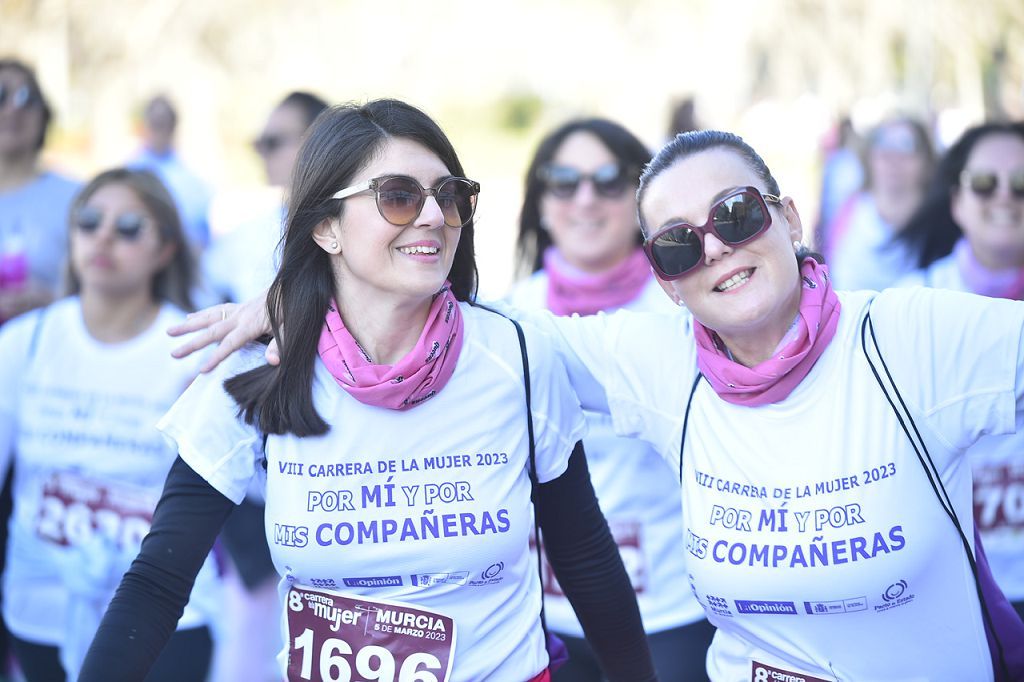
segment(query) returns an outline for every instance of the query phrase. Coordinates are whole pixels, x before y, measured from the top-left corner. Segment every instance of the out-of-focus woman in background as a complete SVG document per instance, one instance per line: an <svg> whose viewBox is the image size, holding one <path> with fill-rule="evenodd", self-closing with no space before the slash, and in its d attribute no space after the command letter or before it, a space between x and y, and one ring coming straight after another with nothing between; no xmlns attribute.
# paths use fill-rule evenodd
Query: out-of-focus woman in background
<svg viewBox="0 0 1024 682"><path fill-rule="evenodd" d="M619 309L672 311L675 307L658 286L641 247L635 195L640 171L652 156L643 143L621 125L605 119L581 119L561 125L541 141L527 172L519 235L520 261L531 266L533 274L515 286L509 298L515 307L547 309L559 315L587 315ZM585 443L593 483L634 587L660 680L707 680L703 662L714 631L690 590L679 588L687 583L684 554L678 542L682 535L679 489L672 471L650 445L640 440L615 437L608 416L588 413L588 434ZM555 682L600 682L602 672L570 605L556 582L549 578L544 587L548 626L567 643L570 661L552 675Z"/></svg>
<svg viewBox="0 0 1024 682"><path fill-rule="evenodd" d="M0 332L0 470L15 460L14 505L4 583L3 619L13 635L12 650L28 682L54 682L77 678L78 667L120 578L138 551L176 451L156 429L156 422L195 377L197 362L171 360L166 327L184 318L194 266L172 197L151 172L119 169L98 174L82 191L72 206L69 245L69 296L10 322ZM212 641L208 626L217 610L217 577L211 562L207 561L171 641L147 681L204 682L211 657Z"/></svg>
<svg viewBox="0 0 1024 682"><path fill-rule="evenodd" d="M64 236L68 206L79 186L76 182L41 167L41 156L52 114L33 71L25 63L12 59L0 59L0 324L21 313L52 301L59 290L61 270L66 253Z"/></svg>
<svg viewBox="0 0 1024 682"><path fill-rule="evenodd" d="M845 203L826 227L821 245L837 288L848 290L868 289L879 290L891 285L900 277L914 268L915 256L893 240L921 202L932 168L934 153L926 128L917 120L907 117L890 119L878 125L868 137L864 163L865 175L864 190L856 194Z"/></svg>
<svg viewBox="0 0 1024 682"><path fill-rule="evenodd" d="M901 285L921 285L969 292L991 297L1024 300L1024 123L988 123L968 129L940 161L930 197L908 225L901 238L922 256L921 269L901 280ZM974 477L974 514L976 527L981 535L995 580L1024 618L1024 432L1010 435L982 437L969 451Z"/></svg>

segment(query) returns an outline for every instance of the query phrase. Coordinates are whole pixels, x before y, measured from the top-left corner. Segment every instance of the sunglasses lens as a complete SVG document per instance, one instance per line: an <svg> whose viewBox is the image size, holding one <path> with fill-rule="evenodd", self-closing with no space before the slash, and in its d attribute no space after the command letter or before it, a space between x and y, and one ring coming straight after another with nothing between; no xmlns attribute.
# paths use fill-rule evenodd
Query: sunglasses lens
<svg viewBox="0 0 1024 682"><path fill-rule="evenodd" d="M401 177L394 177L382 181L377 190L377 198L378 206L382 216L389 222L397 226L403 226L412 223L418 215L423 205L425 198L421 187L413 180Z"/></svg>
<svg viewBox="0 0 1024 682"><path fill-rule="evenodd" d="M94 233L98 228L102 221L102 215L98 210L88 207L82 207L77 213L75 220L76 227L83 233Z"/></svg>
<svg viewBox="0 0 1024 682"><path fill-rule="evenodd" d="M548 191L553 195L560 198L569 198L574 195L581 180L581 176L580 172L573 168L561 166L552 166L547 168L545 175L545 183Z"/></svg>
<svg viewBox="0 0 1024 682"><path fill-rule="evenodd" d="M656 235L650 244L650 252L655 265L663 274L670 277L680 275L695 267L700 262L702 255L701 240L697 234L688 227L676 226L667 229Z"/></svg>
<svg viewBox="0 0 1024 682"><path fill-rule="evenodd" d="M596 170L592 177L596 191L600 195L606 198L616 198L621 197L628 185L628 178L627 174L623 168L617 164L608 164Z"/></svg>
<svg viewBox="0 0 1024 682"><path fill-rule="evenodd" d="M13 104L16 109L20 109L25 107L30 103L31 97L31 92L27 86L22 86L13 92L12 99Z"/></svg>
<svg viewBox="0 0 1024 682"><path fill-rule="evenodd" d="M119 236L129 241L137 239L143 226L144 221L142 217L133 213L125 213L117 217L115 225Z"/></svg>
<svg viewBox="0 0 1024 682"><path fill-rule="evenodd" d="M1012 195L1017 199L1024 199L1024 171L1020 171L1010 175L1010 187Z"/></svg>
<svg viewBox="0 0 1024 682"><path fill-rule="evenodd" d="M475 211L477 192L474 184L464 179L452 178L445 181L437 188L435 196L444 216L445 224L450 227L461 227L468 223Z"/></svg>
<svg viewBox="0 0 1024 682"><path fill-rule="evenodd" d="M734 245L747 241L757 235L767 226L767 217L761 204L752 196L745 192L727 198L718 205L713 214L713 225L720 238L727 244Z"/></svg>
<svg viewBox="0 0 1024 682"><path fill-rule="evenodd" d="M283 133L264 133L253 142L253 147L257 153L263 156L268 156L273 154L286 145L291 143L294 139Z"/></svg>
<svg viewBox="0 0 1024 682"><path fill-rule="evenodd" d="M988 198L993 195L998 185L998 177L993 173L982 172L970 175L968 181L970 187L973 192L979 196Z"/></svg>
<svg viewBox="0 0 1024 682"><path fill-rule="evenodd" d="M34 103L36 99L34 93L28 85L22 85L16 88L12 88L6 85L0 85L0 107L6 106L9 103L13 109L18 110L25 108Z"/></svg>

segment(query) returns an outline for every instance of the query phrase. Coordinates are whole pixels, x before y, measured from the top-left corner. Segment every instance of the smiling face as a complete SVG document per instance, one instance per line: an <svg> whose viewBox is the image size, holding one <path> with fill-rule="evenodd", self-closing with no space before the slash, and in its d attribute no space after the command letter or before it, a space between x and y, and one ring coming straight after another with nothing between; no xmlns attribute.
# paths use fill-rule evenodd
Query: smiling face
<svg viewBox="0 0 1024 682"><path fill-rule="evenodd" d="M1024 139L1014 134L996 133L982 138L973 147L965 165L964 175L992 174L996 176L996 187L989 197L979 196L970 188L965 180L954 190L951 207L954 218L963 231L976 256L983 265L993 269L1024 266L1024 198L1015 198L1010 189L1010 177L1024 173Z"/></svg>
<svg viewBox="0 0 1024 682"><path fill-rule="evenodd" d="M799 275L793 244L802 237L802 226L792 198L784 197L781 204L767 204L772 224L760 237L739 246L728 246L710 232L703 238L704 256L702 264L680 279L659 282L669 296L685 305L701 323L718 333L729 345L729 338L781 338L794 319L800 300ZM671 223L686 222L692 225L704 225L713 204L733 190L750 185L767 193L764 182L737 153L720 147L702 151L677 161L648 183L641 207L648 235Z"/></svg>
<svg viewBox="0 0 1024 682"><path fill-rule="evenodd" d="M123 298L151 290L154 276L167 266L174 254L174 245L162 240L157 222L133 190L124 184L112 183L101 187L82 205L82 214L88 213L101 216L96 227L90 231L80 228L76 216L72 217L70 244L70 256L73 273L79 282L83 295L98 294L112 298ZM143 225L134 238L128 239L118 234L117 225L118 217L130 215L141 217Z"/></svg>
<svg viewBox="0 0 1024 682"><path fill-rule="evenodd" d="M461 234L460 229L445 226L443 214L434 197L428 196L420 213L411 224L401 227L391 224L380 215L372 190L345 199L340 220L326 221L313 235L319 245L332 255L337 295L342 299L356 297L364 303L417 303L427 301L440 290L449 274ZM351 185L357 185L381 176L404 175L414 178L424 187L431 187L452 174L437 155L421 144L405 138L390 138L365 167L352 178ZM338 300L342 308L346 307L343 300Z"/></svg>
<svg viewBox="0 0 1024 682"><path fill-rule="evenodd" d="M550 191L545 191L541 200L542 222L546 227L554 244L566 261L578 268L588 271L603 271L627 258L635 247L637 237L636 204L635 199L636 177L625 183L622 193L613 197L602 196L596 190L592 180L582 180L571 197L557 197ZM553 166L571 168L585 176L590 176L600 169L621 163L596 135L586 131L578 131L568 135L549 163ZM636 176L639 170L627 169L631 176Z"/></svg>

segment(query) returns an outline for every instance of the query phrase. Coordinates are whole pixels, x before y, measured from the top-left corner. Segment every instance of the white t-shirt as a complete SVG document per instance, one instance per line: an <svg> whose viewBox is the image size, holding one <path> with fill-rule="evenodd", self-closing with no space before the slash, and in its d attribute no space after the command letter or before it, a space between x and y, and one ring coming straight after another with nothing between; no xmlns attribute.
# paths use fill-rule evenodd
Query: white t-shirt
<svg viewBox="0 0 1024 682"><path fill-rule="evenodd" d="M633 583L645 628L649 632L657 632L695 622L705 617L703 609L690 592L679 587L686 584L685 551L680 542L682 531L677 475L651 447L640 439L615 437L608 414L587 411L588 435L584 443L592 482ZM554 631L580 637L585 635L571 606L549 571L545 577L545 605L548 625ZM544 271L539 271L515 286L508 298L511 304L519 308L542 309L546 307L548 277ZM637 298L626 305L624 309L669 312L677 308L652 277Z"/></svg>
<svg viewBox="0 0 1024 682"><path fill-rule="evenodd" d="M466 336L453 377L435 397L403 412L361 404L339 386L318 358L312 394L316 410L333 428L319 437L270 436L267 442L266 530L284 594L291 584L327 588L360 600L383 600L410 605L455 619L457 638L451 681L526 680L542 672L548 661L539 620L541 589L527 543L534 524L530 500L525 400L519 344L512 323L493 313L461 303ZM213 374L201 376L161 422L160 428L177 441L183 458L226 497L239 502L258 470L260 435L236 418L237 406L221 387L225 378L262 363L262 352L253 350L228 360ZM563 474L574 444L585 434L584 418L561 363L541 336L527 328L538 473L543 483ZM304 656L303 642L292 634L285 639Z"/></svg>
<svg viewBox="0 0 1024 682"><path fill-rule="evenodd" d="M959 537L939 503L901 427L871 373L860 344L860 324L873 294L840 292L842 310L837 335L801 384L783 402L754 408L733 405L719 398L705 381L698 383L690 412L683 467L684 523L692 588L718 629L707 658L711 679L992 680L991 664L974 581ZM969 540L973 541L970 473L963 454L980 436L1010 433L1021 426L1023 303L918 288L888 290L875 297L870 311L882 353L917 423ZM574 320L550 317L538 323L561 336L571 378L586 407L597 407L606 397L618 433L646 438L677 468L685 409L696 374L696 351L689 317L622 312Z"/></svg>
<svg viewBox="0 0 1024 682"><path fill-rule="evenodd" d="M64 647L70 638L68 629L88 645L93 632L78 632L90 616L100 617L126 569L137 554L176 451L155 427L157 421L183 392L197 372L200 359L174 360L169 354L177 342L166 335L165 328L183 319L185 313L166 303L149 329L130 341L112 344L98 342L86 330L78 297L69 297L14 319L0 331L0 454L3 471L14 457L13 508L4 581L3 617L11 631L22 639ZM209 623L218 609L219 583L211 560L206 561L178 626L184 629Z"/></svg>
<svg viewBox="0 0 1024 682"><path fill-rule="evenodd" d="M1007 597L1014 602L1024 601L1024 430L1011 435L980 438L969 452L974 478L974 517L979 529L993 576ZM957 291L970 291L961 275L954 256L950 255L931 264L927 269L916 271L899 282L899 286L924 286Z"/></svg>

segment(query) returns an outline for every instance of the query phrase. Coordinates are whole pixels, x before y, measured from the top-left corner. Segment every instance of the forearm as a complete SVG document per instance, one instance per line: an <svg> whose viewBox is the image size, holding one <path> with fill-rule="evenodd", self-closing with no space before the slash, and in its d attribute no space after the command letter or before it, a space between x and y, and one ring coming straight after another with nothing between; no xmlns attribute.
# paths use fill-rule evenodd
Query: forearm
<svg viewBox="0 0 1024 682"><path fill-rule="evenodd" d="M163 493L155 511L150 532L143 541L139 554L124 577L98 629L85 661L79 678L80 682L125 682L143 680L173 632L188 600L195 580L223 524L234 505L178 458L169 472Z"/></svg>
<svg viewBox="0 0 1024 682"><path fill-rule="evenodd" d="M610 681L644 682L657 679L632 585L594 493L581 444L577 444L566 472L557 479L539 486L537 505L545 551L562 588L577 614L586 636L599 659Z"/></svg>

